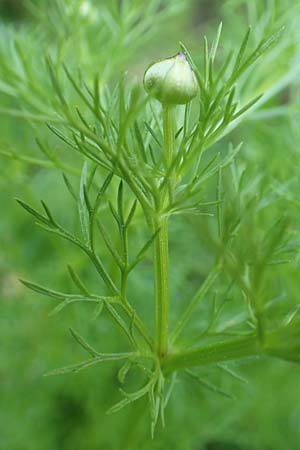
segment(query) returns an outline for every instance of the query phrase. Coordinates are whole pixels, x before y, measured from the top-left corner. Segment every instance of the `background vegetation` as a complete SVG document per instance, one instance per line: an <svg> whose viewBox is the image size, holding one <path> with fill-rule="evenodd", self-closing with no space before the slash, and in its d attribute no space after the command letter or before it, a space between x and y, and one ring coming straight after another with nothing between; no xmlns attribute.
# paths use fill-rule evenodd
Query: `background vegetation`
<svg viewBox="0 0 300 450"><path fill-rule="evenodd" d="M256 258L274 222L284 214L289 232L289 241L284 250L284 264L274 265L265 285L266 294L270 299L270 315L297 313L299 286L299 133L299 82L300 2L292 0L160 1L145 2L137 0L125 1L81 1L77 0L28 2L0 0L0 117L0 200L1 208L0 231L0 330L1 340L0 371L2 407L0 411L0 448L4 450L61 449L66 450L131 449L226 450L279 450L298 449L300 440L300 414L299 367L295 364L272 360L246 360L236 367L248 383L241 383L223 374L204 369L204 375L215 379L237 399L227 399L191 383L178 383L168 409L166 430L159 430L153 442L150 438L148 417L143 401L109 417L104 412L119 399L116 366L101 366L74 376L43 378L43 374L50 369L82 359L82 352L68 334L68 327L78 328L95 342L109 341L112 348L116 339L108 321L97 322L91 319L91 312L81 307L72 308L50 318L51 302L29 291L19 283L18 278L33 279L66 290L72 289L66 267L71 261L87 280L95 284L94 276L82 255L66 244L62 244L36 228L13 199L18 196L36 204L41 197L55 207L56 214L73 225L77 224L72 199L67 196L59 165L70 166L80 172L80 160L70 156L42 122L28 116L22 105L31 101L31 92L39 88L50 95L45 100L45 115L52 100L43 60L46 52L56 51L76 71L79 66L86 79L91 79L98 70L103 81L116 81L125 69L139 81L149 62L178 52L178 41L182 40L197 58L203 47L203 34L213 39L220 21L224 22L219 58L221 62L224 51L239 45L249 24L253 26L252 45L267 31L286 26L281 41L244 79L239 93L246 101L249 93L266 91L264 103L250 114L241 126L233 130L227 142L245 142L236 162L224 175L224 190L228 199L228 215L235 215L237 207L245 211L245 222L237 245L240 262L252 255ZM180 310L181 293L191 294L205 276L213 253L210 236L212 225L208 218L188 216L174 220L171 233L172 287L174 310ZM146 261L131 289L142 300L152 288ZM53 160L46 164L36 142L36 137L47 141ZM236 309L234 294L228 293L229 303L223 319L229 320ZM7 79L17 72L20 76L13 93ZM199 310L199 317L207 318L209 312L204 305ZM251 204L252 197L260 203L259 209ZM144 315L148 314L150 306L144 305Z"/></svg>

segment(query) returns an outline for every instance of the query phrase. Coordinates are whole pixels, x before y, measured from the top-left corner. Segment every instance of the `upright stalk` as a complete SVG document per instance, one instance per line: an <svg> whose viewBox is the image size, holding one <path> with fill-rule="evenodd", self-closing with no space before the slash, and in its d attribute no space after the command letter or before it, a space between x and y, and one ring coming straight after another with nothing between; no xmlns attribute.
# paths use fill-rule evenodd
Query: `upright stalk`
<svg viewBox="0 0 300 450"><path fill-rule="evenodd" d="M168 333L169 311L169 260L168 237L168 219L159 217L156 222L156 228L159 228L160 230L156 239L155 247L155 256L154 260L155 268L155 298L156 320L156 338L157 352L159 357L163 357L167 354L168 346Z"/></svg>
<svg viewBox="0 0 300 450"><path fill-rule="evenodd" d="M155 256L154 260L155 268L155 302L156 324L156 338L157 352L160 358L164 358L168 351L168 332L170 295L169 288L169 248L168 244L169 238L169 232L168 217L163 213L173 189L171 180L161 194L157 216L154 224L155 230L159 229L155 244ZM164 144L163 149L166 168L166 174L172 162L174 142L174 125L173 106L163 105L163 112Z"/></svg>
<svg viewBox="0 0 300 450"><path fill-rule="evenodd" d="M167 105L163 105L163 120L164 142L164 156L166 168L167 173L172 163L173 156L174 142L175 133L174 128L174 106ZM172 198L172 192L174 183L174 179L172 182L172 173L168 175L170 178L168 183L169 187L169 194ZM165 192L163 196L165 197ZM164 197L164 202L166 200Z"/></svg>

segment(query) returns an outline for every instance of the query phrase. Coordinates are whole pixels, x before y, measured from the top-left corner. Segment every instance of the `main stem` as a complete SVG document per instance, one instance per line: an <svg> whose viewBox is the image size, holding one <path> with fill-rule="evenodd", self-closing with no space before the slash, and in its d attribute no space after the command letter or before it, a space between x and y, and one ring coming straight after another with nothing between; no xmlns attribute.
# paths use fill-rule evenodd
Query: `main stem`
<svg viewBox="0 0 300 450"><path fill-rule="evenodd" d="M169 260L168 237L168 218L159 218L156 222L156 228L159 228L160 230L156 239L155 248L155 292L156 314L156 332L157 352L159 357L163 357L167 354L168 346L168 333L169 311Z"/></svg>
<svg viewBox="0 0 300 450"><path fill-rule="evenodd" d="M161 192L161 197L159 203L158 213L154 224L155 230L159 229L155 244L155 288L156 322L156 337L157 353L160 358L164 358L168 351L168 334L169 312L170 295L169 288L169 248L168 244L169 238L169 232L168 217L162 212L167 203L172 191L172 181L167 184L165 191ZM173 107L164 105L163 110L164 148L163 148L166 167L166 172L171 164L173 156L174 138L174 126Z"/></svg>

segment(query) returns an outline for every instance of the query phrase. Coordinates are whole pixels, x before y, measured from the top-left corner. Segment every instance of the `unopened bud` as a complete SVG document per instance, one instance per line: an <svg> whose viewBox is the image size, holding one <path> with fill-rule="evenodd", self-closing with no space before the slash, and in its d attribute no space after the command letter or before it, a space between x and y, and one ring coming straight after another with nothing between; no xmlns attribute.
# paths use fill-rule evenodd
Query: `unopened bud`
<svg viewBox="0 0 300 450"><path fill-rule="evenodd" d="M194 73L186 57L183 53L179 53L173 57L160 61L151 65L146 71L144 77L144 86L146 91L152 96L164 104L177 105L189 103L197 95L198 89L198 84Z"/></svg>

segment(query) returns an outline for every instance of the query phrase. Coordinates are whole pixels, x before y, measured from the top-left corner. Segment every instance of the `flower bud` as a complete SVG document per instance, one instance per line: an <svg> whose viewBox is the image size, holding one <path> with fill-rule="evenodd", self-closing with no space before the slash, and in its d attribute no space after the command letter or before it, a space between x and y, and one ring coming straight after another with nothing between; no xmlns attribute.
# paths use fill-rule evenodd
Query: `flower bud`
<svg viewBox="0 0 300 450"><path fill-rule="evenodd" d="M177 105L185 104L189 102L197 95L198 89L198 84L194 73L184 54L183 53L179 53L173 57L160 61L151 65L146 71L144 77L144 86L146 91L152 96L164 104Z"/></svg>

